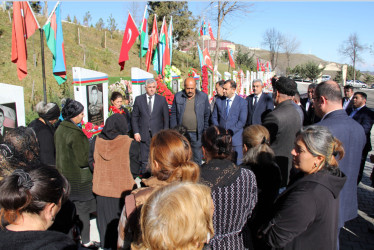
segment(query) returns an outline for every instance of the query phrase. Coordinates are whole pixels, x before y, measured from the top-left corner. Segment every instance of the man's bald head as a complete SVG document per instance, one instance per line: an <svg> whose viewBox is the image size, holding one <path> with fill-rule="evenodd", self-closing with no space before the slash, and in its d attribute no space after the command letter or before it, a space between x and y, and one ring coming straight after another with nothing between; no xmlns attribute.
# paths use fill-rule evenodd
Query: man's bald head
<svg viewBox="0 0 374 250"><path fill-rule="evenodd" d="M341 103L342 98L341 89L340 85L334 81L330 80L321 83L317 85L315 92L315 98L319 98L322 96L323 96L328 100L335 103L336 102Z"/></svg>
<svg viewBox="0 0 374 250"><path fill-rule="evenodd" d="M195 96L196 92L196 82L194 78L190 77L189 77L185 79L184 84L184 89L186 94L188 98L191 98Z"/></svg>

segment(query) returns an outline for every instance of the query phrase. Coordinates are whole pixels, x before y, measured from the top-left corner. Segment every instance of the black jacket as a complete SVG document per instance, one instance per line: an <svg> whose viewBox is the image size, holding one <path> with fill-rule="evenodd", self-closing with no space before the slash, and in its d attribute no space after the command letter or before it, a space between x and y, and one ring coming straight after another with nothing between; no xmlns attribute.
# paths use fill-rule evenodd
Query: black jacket
<svg viewBox="0 0 374 250"><path fill-rule="evenodd" d="M40 149L40 158L41 162L47 165L51 166L55 166L56 164L56 156L55 158L56 152L54 142L54 129L45 124L38 119L36 119L30 123L28 127L30 127L34 130L38 140L38 142Z"/></svg>
<svg viewBox="0 0 374 250"><path fill-rule="evenodd" d="M74 241L64 234L59 232L51 231L19 231L21 232L10 231L5 228L0 229L0 249L25 250L71 250L78 249Z"/></svg>
<svg viewBox="0 0 374 250"><path fill-rule="evenodd" d="M326 171L321 171L314 174L303 176L288 187L278 198L275 203L273 217L262 231L263 237L267 244L274 248L289 249L301 249L305 250L310 249L329 250L336 249L337 245L339 198L339 194L346 180L345 175L338 169L336 175Z"/></svg>

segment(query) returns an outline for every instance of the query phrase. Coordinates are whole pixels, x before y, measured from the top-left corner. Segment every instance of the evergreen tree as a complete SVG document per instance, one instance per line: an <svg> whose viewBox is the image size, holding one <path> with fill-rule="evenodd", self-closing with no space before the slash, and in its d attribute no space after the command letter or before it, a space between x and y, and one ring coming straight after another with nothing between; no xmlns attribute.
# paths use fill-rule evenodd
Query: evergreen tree
<svg viewBox="0 0 374 250"><path fill-rule="evenodd" d="M198 21L197 19L193 17L192 12L188 10L188 1L165 1L159 2L148 1L150 12L157 15L157 19L158 29L160 31L164 15L169 29L170 16L173 16L173 41L178 43L178 47L181 47L180 41L184 41L188 38L196 35L196 29ZM151 13L148 18L148 28L151 32L153 23L154 17Z"/></svg>
<svg viewBox="0 0 374 250"><path fill-rule="evenodd" d="M41 1L31 1L29 2L31 7L35 14L39 14L40 13L42 8L41 3Z"/></svg>

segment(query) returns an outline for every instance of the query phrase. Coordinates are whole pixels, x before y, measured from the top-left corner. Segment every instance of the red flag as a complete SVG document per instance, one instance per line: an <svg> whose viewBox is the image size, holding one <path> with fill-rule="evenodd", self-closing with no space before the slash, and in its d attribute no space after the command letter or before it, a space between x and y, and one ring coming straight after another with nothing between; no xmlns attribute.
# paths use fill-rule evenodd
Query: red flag
<svg viewBox="0 0 374 250"><path fill-rule="evenodd" d="M157 22L156 15L154 15L153 27L152 30L151 37L150 37L148 49L146 57L146 62L147 72L149 72L149 70L150 64L152 60L152 56L153 50L154 45L157 45L158 41L158 35Z"/></svg>
<svg viewBox="0 0 374 250"><path fill-rule="evenodd" d="M235 68L235 64L233 58L233 50L229 48L227 48L228 52L229 59L230 65L231 68Z"/></svg>
<svg viewBox="0 0 374 250"><path fill-rule="evenodd" d="M33 35L34 33L39 27L38 23L33 14L28 2L21 2L13 1L13 14L12 37L12 46L11 61L17 64L17 74L20 81L27 75L27 52L26 39Z"/></svg>
<svg viewBox="0 0 374 250"><path fill-rule="evenodd" d="M164 71L166 65L170 65L170 50L169 45L168 32L166 23L165 18L164 18L159 42L164 44L162 45L163 49L163 53L162 58L163 56L162 65L162 74L164 77L165 73Z"/></svg>
<svg viewBox="0 0 374 250"><path fill-rule="evenodd" d="M215 41L213 40L215 40L212 29L210 23L208 24L208 28L211 40Z"/></svg>
<svg viewBox="0 0 374 250"><path fill-rule="evenodd" d="M129 13L127 21L123 39L119 58L119 64L121 67L121 71L124 69L125 61L129 60L129 58L128 53L135 41L139 35L139 32L132 17L130 13Z"/></svg>
<svg viewBox="0 0 374 250"><path fill-rule="evenodd" d="M203 55L205 63L213 72L213 67L209 53L208 49L206 47L203 52Z"/></svg>

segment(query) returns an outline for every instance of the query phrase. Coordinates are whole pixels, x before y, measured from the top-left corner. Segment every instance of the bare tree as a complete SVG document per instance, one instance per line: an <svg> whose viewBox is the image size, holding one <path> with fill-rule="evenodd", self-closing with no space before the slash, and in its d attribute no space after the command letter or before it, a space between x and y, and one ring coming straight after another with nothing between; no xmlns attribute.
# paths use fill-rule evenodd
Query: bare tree
<svg viewBox="0 0 374 250"><path fill-rule="evenodd" d="M263 36L263 45L267 46L269 48L271 65L272 65L273 69L275 69L277 65L277 63L279 51L284 42L284 36L278 31L274 28L267 29Z"/></svg>
<svg viewBox="0 0 374 250"><path fill-rule="evenodd" d="M83 20L83 24L86 26L89 26L89 22L90 22L92 18L90 12L88 12L90 11L86 12Z"/></svg>
<svg viewBox="0 0 374 250"><path fill-rule="evenodd" d="M349 36L348 40L344 41L339 50L340 53L344 56L350 58L350 59L352 63L354 75L353 73L353 79L355 82L356 76L356 72L355 68L356 62L361 62L362 60L360 56L360 53L364 51L365 47L359 42L358 36L355 32Z"/></svg>
<svg viewBox="0 0 374 250"><path fill-rule="evenodd" d="M43 14L44 16L48 18L48 1L44 1Z"/></svg>
<svg viewBox="0 0 374 250"><path fill-rule="evenodd" d="M102 18L100 18L96 24L95 27L100 31L104 29L105 27L105 26L104 22Z"/></svg>
<svg viewBox="0 0 374 250"><path fill-rule="evenodd" d="M113 16L112 17L112 13L107 20L108 24L107 27L111 35L111 39L112 39L114 31L117 29L117 24Z"/></svg>
<svg viewBox="0 0 374 250"><path fill-rule="evenodd" d="M219 43L220 43L221 31L222 26L225 19L225 18L233 16L237 14L242 14L241 18L242 17L250 13L249 8L251 6L244 2L238 1L212 1L209 5L215 9L214 15L217 22L217 27L216 46L214 62L214 71L218 70L219 48L220 48ZM217 4L217 6L213 5Z"/></svg>
<svg viewBox="0 0 374 250"><path fill-rule="evenodd" d="M282 49L284 52L286 56L287 60L287 67L289 70L290 66L290 61L291 55L295 53L298 49L300 45L300 41L297 40L296 37L287 37L289 36L285 37L284 38L282 46Z"/></svg>
<svg viewBox="0 0 374 250"><path fill-rule="evenodd" d="M135 2L135 1L131 3L131 13L135 23L137 23L135 24L141 23L142 20L141 20L143 13L140 14L141 9L139 5L139 2Z"/></svg>

